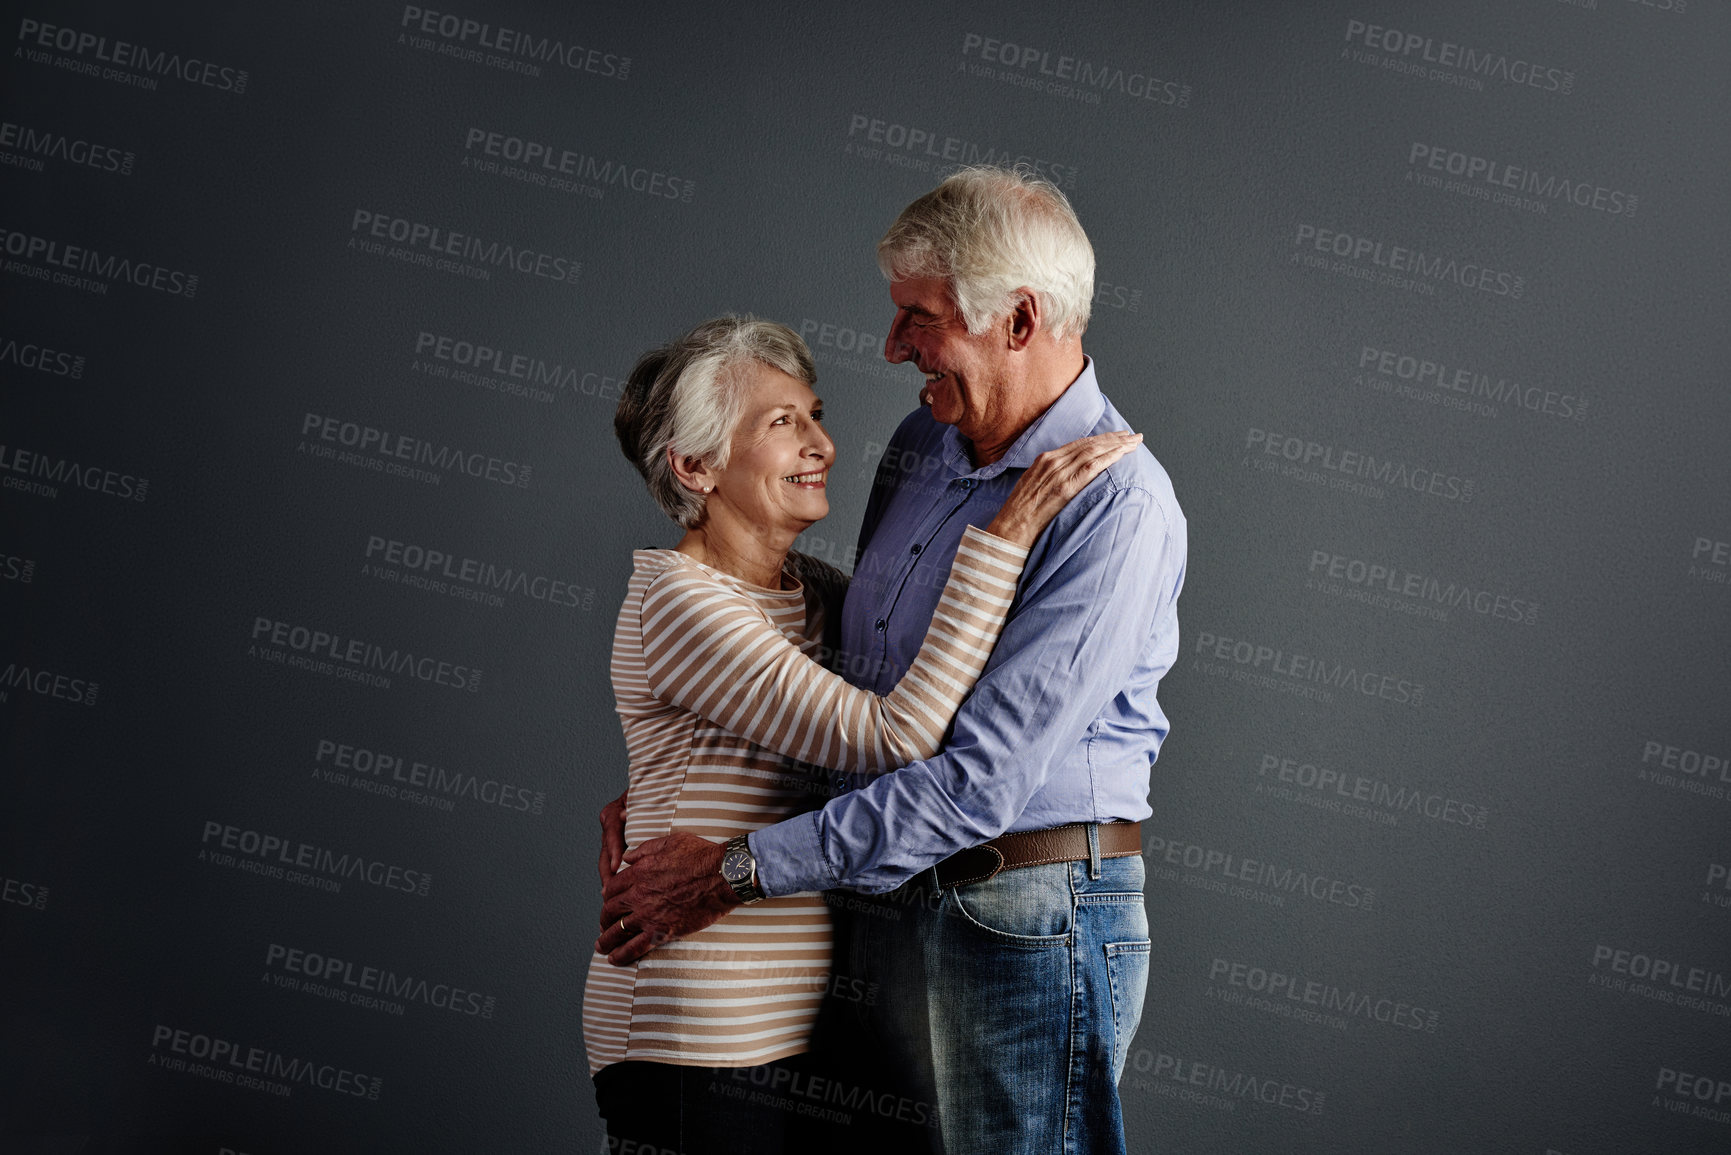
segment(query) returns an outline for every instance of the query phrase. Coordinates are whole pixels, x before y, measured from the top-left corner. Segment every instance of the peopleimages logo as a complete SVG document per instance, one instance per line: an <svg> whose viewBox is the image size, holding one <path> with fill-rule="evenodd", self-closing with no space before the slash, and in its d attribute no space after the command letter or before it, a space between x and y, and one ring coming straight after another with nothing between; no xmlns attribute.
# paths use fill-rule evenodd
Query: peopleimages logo
<svg viewBox="0 0 1731 1155"><path fill-rule="evenodd" d="M808 529L794 540L792 549L828 563L850 574L859 558L857 541L843 541L816 536Z"/></svg>
<svg viewBox="0 0 1731 1155"><path fill-rule="evenodd" d="M382 1080L336 1064L322 1063L282 1053L268 1047L254 1046L186 1029L159 1024L154 1027L149 1064L174 1072L194 1074L287 1097L295 1084L369 1100L377 1100L382 1090Z"/></svg>
<svg viewBox="0 0 1731 1155"><path fill-rule="evenodd" d="M800 335L809 345L834 348L841 352L852 353L868 357L881 358L883 338L869 331L856 329L832 322L808 318L802 318L799 328Z"/></svg>
<svg viewBox="0 0 1731 1155"><path fill-rule="evenodd" d="M1689 965L1681 960L1598 943L1594 947L1589 985L1611 992L1618 992L1722 1018L1731 1018L1731 1003L1716 1000L1731 1000L1731 976L1709 967Z"/></svg>
<svg viewBox="0 0 1731 1155"><path fill-rule="evenodd" d="M1637 779L1655 785L1722 800L1727 799L1727 784L1731 784L1731 753L1717 753L1692 749L1657 739L1649 739L1644 742L1637 774Z"/></svg>
<svg viewBox="0 0 1731 1155"><path fill-rule="evenodd" d="M363 468L436 484L444 480L441 474L416 467L427 466L434 470L453 471L504 486L527 488L531 480L532 466L475 451L466 450L326 415L309 412L302 418L300 452ZM345 447L341 453L332 446Z"/></svg>
<svg viewBox="0 0 1731 1155"><path fill-rule="evenodd" d="M1731 1123L1731 1079L1695 1074L1680 1068L1661 1066L1658 1070L1654 1086L1654 1104L1676 1114L1684 1114L1722 1124Z"/></svg>
<svg viewBox="0 0 1731 1155"><path fill-rule="evenodd" d="M690 202L695 192L695 182L653 169L621 163L543 141L529 139L471 126L465 136L463 165L560 191L579 192L599 200L609 187L646 196L651 199Z"/></svg>
<svg viewBox="0 0 1731 1155"><path fill-rule="evenodd" d="M494 778L456 771L404 755L321 737L314 750L314 774L339 785L345 785L445 811L454 810L455 800L466 799L508 811L538 815L543 812L546 794Z"/></svg>
<svg viewBox="0 0 1731 1155"><path fill-rule="evenodd" d="M1446 620L1452 608L1491 619L1531 626L1538 624L1539 606L1533 600L1490 589L1478 583L1447 581L1428 574L1413 572L1393 563L1351 557L1326 550L1311 550L1306 587L1369 605L1437 620Z"/></svg>
<svg viewBox="0 0 1731 1155"><path fill-rule="evenodd" d="M964 34L962 47L963 67L976 75L988 75L992 70L971 66L973 61L1004 66L995 78L1022 87L1038 89L1081 103L1100 105L1102 93L1112 92L1147 103L1183 107L1190 103L1191 87L1174 80L1163 79L1138 68L1124 69L1035 46L970 32Z"/></svg>
<svg viewBox="0 0 1731 1155"><path fill-rule="evenodd" d="M0 551L0 580L18 582L22 584L29 584L33 582L37 563L35 559L24 557Z"/></svg>
<svg viewBox="0 0 1731 1155"><path fill-rule="evenodd" d="M1385 485L1444 500L1465 503L1472 501L1478 489L1475 481L1441 469L1405 462L1362 450L1349 449L1250 426L1244 444L1252 466L1266 472L1281 472L1284 476L1356 492L1371 489L1373 496L1380 496L1371 483Z"/></svg>
<svg viewBox="0 0 1731 1155"><path fill-rule="evenodd" d="M481 64L539 78L545 66L622 81L629 77L632 57L452 14L405 4L399 25L399 42L465 62Z"/></svg>
<svg viewBox="0 0 1731 1155"><path fill-rule="evenodd" d="M1452 795L1394 784L1375 777L1346 772L1303 759L1263 753L1257 768L1257 793L1265 793L1328 810L1340 810L1350 816L1367 818L1382 825L1396 825L1401 816L1419 816L1447 826L1485 829L1489 811L1481 805L1460 800Z"/></svg>
<svg viewBox="0 0 1731 1155"><path fill-rule="evenodd" d="M77 380L82 378L86 363L85 355L55 349L44 344L20 340L14 337L0 337L0 365L8 364L53 376Z"/></svg>
<svg viewBox="0 0 1731 1155"><path fill-rule="evenodd" d="M1574 92L1575 72L1488 50L1349 18L1346 25L1342 55L1351 55L1356 62L1378 66L1419 79L1439 81L1482 92L1486 79L1563 95Z"/></svg>
<svg viewBox="0 0 1731 1155"><path fill-rule="evenodd" d="M493 1019L496 1009L496 997L453 984L396 972L392 969L365 965L314 951L271 943L266 949L265 966L276 986L297 990L357 1006L402 1015L406 1004L415 1003L479 1019Z"/></svg>
<svg viewBox="0 0 1731 1155"><path fill-rule="evenodd" d="M1074 165L1059 163L1007 146L987 145L946 134L928 127L913 126L855 112L850 117L844 153L859 155L865 159L881 159L893 165L921 172L930 172L935 163L939 168L982 165L1006 167L1024 166L1065 189L1075 189L1080 173Z"/></svg>
<svg viewBox="0 0 1731 1155"><path fill-rule="evenodd" d="M710 1080L708 1090L711 1094L847 1126L852 1122L854 1112L868 1112L885 1119L893 1118L911 1126L938 1127L937 1111L931 1104L870 1085L853 1084L836 1078L807 1074L781 1066L732 1067L726 1080ZM602 1149L622 1155L674 1155L671 1149L637 1145L633 1139L620 1144L612 1140Z"/></svg>
<svg viewBox="0 0 1731 1155"><path fill-rule="evenodd" d="M0 580L18 582L22 584L30 584L33 580L36 567L35 559L22 557L6 553L0 551Z"/></svg>
<svg viewBox="0 0 1731 1155"><path fill-rule="evenodd" d="M55 499L62 485L136 502L145 502L149 489L149 481L131 474L94 465L82 465L70 458L58 457L38 451L0 444L0 473L5 473L3 487Z"/></svg>
<svg viewBox="0 0 1731 1155"><path fill-rule="evenodd" d="M803 317L798 326L799 335L807 342L814 360L820 366L831 366L848 372L889 382L905 384L908 380L907 370L884 360L882 353L882 337L865 328L829 320ZM864 475L870 477L869 468Z"/></svg>
<svg viewBox="0 0 1731 1155"><path fill-rule="evenodd" d="M1515 380L1392 349L1362 344L1357 360L1364 385L1408 399L1423 401L1484 416L1496 416L1498 404L1564 420L1585 421L1589 402L1577 394L1525 384Z"/></svg>
<svg viewBox="0 0 1731 1155"><path fill-rule="evenodd" d="M1409 150L1407 180L1433 187L1519 208L1546 212L1551 203L1563 203L1613 216L1634 216L1640 203L1635 194L1518 165L1513 165L1438 145L1414 141ZM1458 178L1447 182L1445 177Z"/></svg>
<svg viewBox="0 0 1731 1155"><path fill-rule="evenodd" d="M502 593L569 608L592 609L596 591L562 579L556 579L442 550L374 535L368 537L362 574L422 587L428 591L498 606L504 604Z"/></svg>
<svg viewBox="0 0 1731 1155"><path fill-rule="evenodd" d="M38 911L45 910L50 890L44 886L0 875L0 902L21 906Z"/></svg>
<svg viewBox="0 0 1731 1155"><path fill-rule="evenodd" d="M13 660L0 670L0 702L8 701L12 693L25 693L92 707L97 704L100 686L96 681Z"/></svg>
<svg viewBox="0 0 1731 1155"><path fill-rule="evenodd" d="M133 152L114 146L102 144L50 130L6 121L0 123L0 151L0 162L38 172L44 169L43 160L57 160L79 167L87 167L98 171L131 175L135 161Z"/></svg>
<svg viewBox="0 0 1731 1155"><path fill-rule="evenodd" d="M1204 672L1216 676L1229 674L1235 680L1325 701L1332 700L1329 688L1415 707L1423 705L1426 687L1400 674L1374 672L1343 661L1337 662L1312 655L1287 651L1282 648L1200 631L1193 652L1215 662L1231 662L1231 666L1204 665Z"/></svg>
<svg viewBox="0 0 1731 1155"><path fill-rule="evenodd" d="M1707 867L1705 887L1700 893L1702 902L1721 907L1731 908L1731 867L1719 862L1710 862Z"/></svg>
<svg viewBox="0 0 1731 1155"><path fill-rule="evenodd" d="M1351 1019L1426 1033L1436 1032L1440 1012L1376 992L1362 990L1298 973L1290 973L1243 961L1214 957L1208 967L1209 996L1228 1005L1242 1005L1279 1014L1291 1009L1307 1020L1314 1013L1324 1025L1335 1025L1328 1020L1338 1020L1342 1027Z"/></svg>
<svg viewBox="0 0 1731 1155"><path fill-rule="evenodd" d="M17 38L27 59L37 63L48 63L81 74L125 83L151 91L158 89L157 77L169 78L238 95L245 93L248 81L247 71L167 50L156 50L146 46L23 17ZM50 57L48 50L71 54L78 59ZM127 68L146 75L129 74Z"/></svg>
<svg viewBox="0 0 1731 1155"><path fill-rule="evenodd" d="M391 214L358 208L352 214L349 247L355 250L478 280L490 280L495 269L558 283L576 284L582 268L581 262L547 252L481 237ZM386 240L398 247L387 248Z"/></svg>
<svg viewBox="0 0 1731 1155"><path fill-rule="evenodd" d="M1129 1056L1132 1088L1193 1105L1233 1111L1241 1101L1314 1115L1322 1115L1328 1094L1320 1089L1278 1078L1258 1076L1214 1062L1188 1059L1164 1051L1138 1048Z"/></svg>
<svg viewBox="0 0 1731 1155"><path fill-rule="evenodd" d="M1717 566L1731 566L1731 541L1724 541L1705 536L1697 536L1693 545L1691 559L1698 562L1705 554L1710 563Z"/></svg>
<svg viewBox="0 0 1731 1155"><path fill-rule="evenodd" d="M220 866L228 866L329 891L339 891L344 881L365 883L378 888L426 897L430 886L431 874L346 852L339 853L328 848L215 821L205 821L198 860ZM289 878L286 874L305 872L301 878ZM246 862L237 861L234 852L238 852Z"/></svg>
<svg viewBox="0 0 1731 1155"><path fill-rule="evenodd" d="M1102 280L1096 276L1096 290L1092 299L1094 304L1117 310L1139 312L1144 290Z"/></svg>
<svg viewBox="0 0 1731 1155"><path fill-rule="evenodd" d="M1711 584L1731 585L1731 542L1707 535L1697 535L1694 540L1690 556L1689 577Z"/></svg>
<svg viewBox="0 0 1731 1155"><path fill-rule="evenodd" d="M1372 910L1375 892L1362 884L1324 874L1154 835L1148 839L1143 855L1159 877L1164 870L1163 881L1177 881L1176 871L1167 868L1180 867L1195 874L1186 877L1187 884L1221 893L1231 893L1233 882L1266 889L1264 893L1249 892L1235 895L1284 907L1286 896L1305 897L1322 904L1364 911Z"/></svg>
<svg viewBox="0 0 1731 1155"><path fill-rule="evenodd" d="M598 374L581 372L577 367L548 361L535 356L502 349L485 342L420 330L413 341L412 371L542 403L553 403L559 393L601 395L604 381ZM602 399L618 400L617 390Z"/></svg>
<svg viewBox="0 0 1731 1155"><path fill-rule="evenodd" d="M470 665L370 643L363 640L259 615L253 622L248 656L388 688L390 675L406 676L428 683L474 693L479 691L483 671Z"/></svg>
<svg viewBox="0 0 1731 1155"><path fill-rule="evenodd" d="M1479 261L1423 251L1371 237L1300 222L1294 237L1293 263L1432 296L1435 285L1447 283L1501 297L1521 299L1525 294L1526 278L1510 271L1495 269ZM1328 255L1338 259L1330 264Z"/></svg>
<svg viewBox="0 0 1731 1155"><path fill-rule="evenodd" d="M6 261L5 271L36 280L106 296L111 284L126 284L189 300L195 297L200 279L196 274L113 253L106 254L88 247L0 227L0 251L15 259Z"/></svg>

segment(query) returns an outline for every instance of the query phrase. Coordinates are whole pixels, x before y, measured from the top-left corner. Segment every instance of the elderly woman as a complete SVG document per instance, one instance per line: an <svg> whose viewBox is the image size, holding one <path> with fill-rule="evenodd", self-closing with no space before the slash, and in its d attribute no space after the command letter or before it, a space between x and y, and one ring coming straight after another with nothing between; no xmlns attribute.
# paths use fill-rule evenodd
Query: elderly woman
<svg viewBox="0 0 1731 1155"><path fill-rule="evenodd" d="M720 843L812 806L824 785L799 762L857 774L883 771L934 753L995 644L1030 546L1062 504L1141 439L1123 432L1085 439L1046 455L1028 470L990 526L966 530L921 653L893 691L881 697L854 688L813 660L847 583L840 572L789 549L798 534L828 514L826 479L836 451L823 426L811 354L797 334L774 322L728 317L709 321L641 359L631 373L614 421L618 439L659 505L686 531L675 548L639 550L616 628L611 674L629 755L627 841L634 846L677 830ZM701 932L661 946L634 964L615 967L598 953L591 960L583 1014L584 1036L600 1109L616 1144L682 1152L775 1151L794 1116L761 1090L788 1086L786 1063L804 1052L829 977L831 925L818 894L750 900L748 879L734 885L747 901Z"/></svg>

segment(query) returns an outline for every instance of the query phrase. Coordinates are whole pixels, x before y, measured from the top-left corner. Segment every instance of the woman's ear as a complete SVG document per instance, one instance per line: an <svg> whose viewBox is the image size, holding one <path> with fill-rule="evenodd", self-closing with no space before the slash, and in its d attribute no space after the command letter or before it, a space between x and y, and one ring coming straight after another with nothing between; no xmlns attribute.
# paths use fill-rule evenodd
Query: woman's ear
<svg viewBox="0 0 1731 1155"><path fill-rule="evenodd" d="M668 459L673 472L683 487L693 492L707 494L713 490L716 480L715 472L706 465L698 458L680 456L670 444L667 449Z"/></svg>

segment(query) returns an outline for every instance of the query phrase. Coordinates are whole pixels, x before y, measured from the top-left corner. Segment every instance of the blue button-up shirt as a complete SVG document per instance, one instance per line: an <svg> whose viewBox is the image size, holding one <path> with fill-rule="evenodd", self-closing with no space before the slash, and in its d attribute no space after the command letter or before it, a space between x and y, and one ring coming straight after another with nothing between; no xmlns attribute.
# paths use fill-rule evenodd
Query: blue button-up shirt
<svg viewBox="0 0 1731 1155"><path fill-rule="evenodd" d="M1003 833L1089 821L1140 820L1149 816L1150 767L1170 726L1156 698L1158 683L1178 655L1177 601L1186 565L1186 524L1163 467L1140 446L1097 478L1061 511L1034 545L1005 628L984 673L956 717L951 738L938 755L876 778L822 807L750 834L761 885L770 896L838 887L874 892L892 889L943 858ZM1130 427L1099 390L1090 359L1079 377L996 463L974 468L965 439L921 409L903 421L880 463L861 533L861 550L841 618L841 669L851 682L882 694L894 687L921 646L965 525L987 526L1035 456L1085 435Z"/></svg>

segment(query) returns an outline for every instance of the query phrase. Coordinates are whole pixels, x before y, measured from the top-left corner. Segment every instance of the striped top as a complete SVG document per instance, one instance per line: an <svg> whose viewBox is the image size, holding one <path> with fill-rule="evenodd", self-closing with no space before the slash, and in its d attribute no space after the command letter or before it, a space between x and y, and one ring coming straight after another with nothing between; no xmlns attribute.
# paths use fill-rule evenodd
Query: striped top
<svg viewBox="0 0 1731 1155"><path fill-rule="evenodd" d="M627 843L634 846L678 829L718 843L814 807L827 793L821 780L786 759L859 772L888 770L936 753L956 710L984 667L1012 602L1027 550L970 526L961 541L922 649L898 685L882 697L855 688L814 661L824 629L824 585L838 596L845 577L802 555L790 554L781 591L754 586L672 550L639 550L615 632L611 676L629 755ZM590 1072L626 1059L715 1067L754 1066L804 1051L830 974L830 922L822 897L808 892L735 908L716 923L620 968L593 954L582 1012Z"/></svg>

